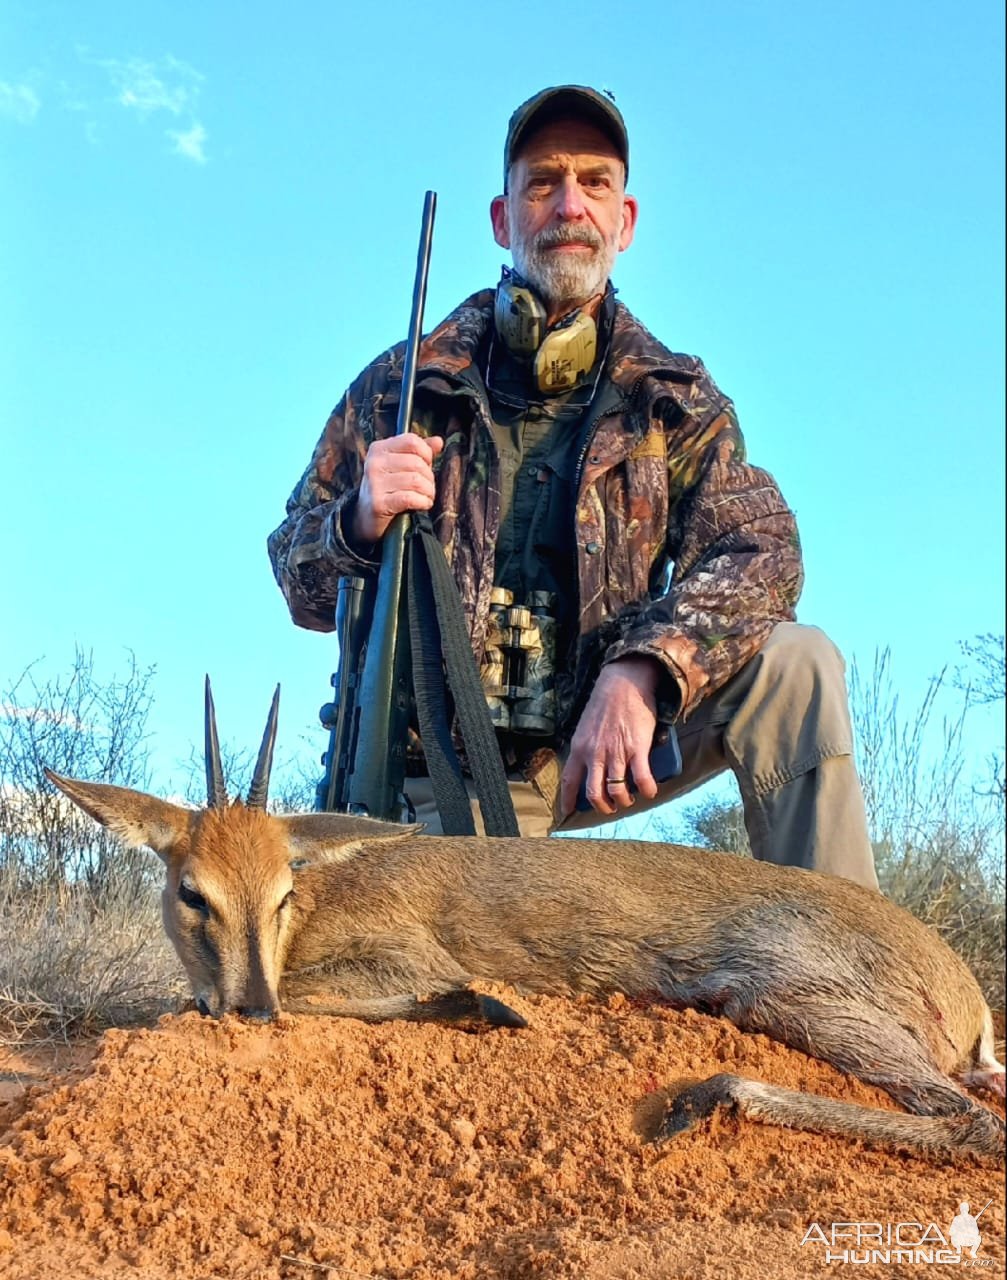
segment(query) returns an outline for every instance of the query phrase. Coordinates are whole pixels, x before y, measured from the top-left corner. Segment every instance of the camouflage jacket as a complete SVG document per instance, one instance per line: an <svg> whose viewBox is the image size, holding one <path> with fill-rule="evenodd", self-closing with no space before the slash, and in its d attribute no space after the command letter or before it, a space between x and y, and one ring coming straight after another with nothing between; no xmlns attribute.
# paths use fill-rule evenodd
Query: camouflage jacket
<svg viewBox="0 0 1007 1280"><path fill-rule="evenodd" d="M579 458L575 510L580 632L573 662L558 665L557 692L562 738L568 740L600 664L632 654L657 658L667 674L661 700L675 718L685 717L753 657L779 621L792 620L803 577L796 523L769 474L748 464L734 409L696 358L669 352L619 303L607 358L608 389L591 410L593 422ZM482 373L495 293L488 289L468 299L421 343L414 403L414 430L446 438L437 466L437 499L431 515L460 590L473 650L483 652L500 516L498 466ZM267 539L273 571L298 626L332 631L339 576L375 572L378 563L359 558L347 540L346 526L369 442L394 433L401 386L404 343L377 358L353 383L326 423L307 470L288 501L286 519Z"/></svg>

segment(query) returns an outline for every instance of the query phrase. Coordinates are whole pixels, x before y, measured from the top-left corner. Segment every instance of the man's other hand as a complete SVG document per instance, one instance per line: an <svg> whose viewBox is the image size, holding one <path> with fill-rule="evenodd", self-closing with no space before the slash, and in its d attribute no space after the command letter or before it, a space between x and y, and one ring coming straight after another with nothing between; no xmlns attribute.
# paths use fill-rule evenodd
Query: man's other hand
<svg viewBox="0 0 1007 1280"><path fill-rule="evenodd" d="M649 758L656 727L656 692L661 671L659 661L648 657L631 657L609 663L603 667L573 736L570 753L562 775L561 808L564 816L573 812L582 780L586 780L586 796L593 808L601 813L611 815L634 804L627 784L631 777L641 797L652 799L659 789L650 769Z"/></svg>
<svg viewBox="0 0 1007 1280"><path fill-rule="evenodd" d="M431 509L435 496L435 480L432 463L444 446L444 438L437 436L425 438L412 433L374 441L366 452L363 475L352 521L352 537L360 545L372 544L381 540L395 516L406 511Z"/></svg>

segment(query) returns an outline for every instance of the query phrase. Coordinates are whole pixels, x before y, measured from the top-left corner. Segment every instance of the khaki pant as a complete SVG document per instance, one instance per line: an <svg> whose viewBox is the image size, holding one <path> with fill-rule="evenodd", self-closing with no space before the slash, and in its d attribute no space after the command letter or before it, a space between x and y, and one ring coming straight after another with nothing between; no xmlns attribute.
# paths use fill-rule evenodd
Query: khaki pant
<svg viewBox="0 0 1007 1280"><path fill-rule="evenodd" d="M593 811L555 820L561 762L529 783L518 776L508 779L522 835L539 836L588 828L645 811L685 794L729 767L737 777L750 844L758 859L840 875L871 888L878 887L863 800L852 756L853 745L843 659L831 641L817 628L785 623L777 625L763 649L730 682L705 701L677 729L683 760L683 773L662 785L654 801L637 800L633 808L610 817ZM406 792L430 835L440 833L441 826L428 777L407 779ZM471 786L477 831L483 830Z"/></svg>

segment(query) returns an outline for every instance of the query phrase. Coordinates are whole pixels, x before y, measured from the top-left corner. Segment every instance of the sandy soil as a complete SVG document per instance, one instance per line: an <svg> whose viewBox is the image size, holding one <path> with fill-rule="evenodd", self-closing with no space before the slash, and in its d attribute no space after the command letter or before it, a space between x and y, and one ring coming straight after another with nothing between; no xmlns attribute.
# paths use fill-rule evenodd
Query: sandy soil
<svg viewBox="0 0 1007 1280"><path fill-rule="evenodd" d="M515 1280L534 1277L585 1280L783 1280L848 1269L826 1265L822 1243L801 1241L813 1222L935 1222L945 1234L962 1198L982 1207L981 1275L1004 1275L1004 1172L968 1159L949 1164L719 1117L661 1149L646 1145L667 1096L659 1085L725 1070L881 1107L894 1106L885 1095L783 1047L697 1013L634 1007L618 996L605 1003L522 997L499 987L498 993L529 1019L530 1029L469 1034L438 1027L286 1018L269 1027L183 1016L163 1018L156 1028L106 1033L90 1062L78 1057L45 1083L0 1068L0 1263L3 1280L225 1277L252 1280L380 1277L384 1280ZM851 1274L889 1277L928 1274L926 1264L859 1265Z"/></svg>

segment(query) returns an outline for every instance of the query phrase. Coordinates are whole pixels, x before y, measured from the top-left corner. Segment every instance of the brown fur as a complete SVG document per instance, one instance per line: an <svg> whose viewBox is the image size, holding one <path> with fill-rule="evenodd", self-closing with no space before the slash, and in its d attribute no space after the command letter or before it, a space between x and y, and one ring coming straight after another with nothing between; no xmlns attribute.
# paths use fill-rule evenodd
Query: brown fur
<svg viewBox="0 0 1007 1280"><path fill-rule="evenodd" d="M913 1116L850 1106L721 1075L677 1095L659 1136L680 1132L719 1105L734 1105L754 1118L861 1137L884 1144L995 1155L1003 1148L1003 1121L971 1099L953 1078L1003 1091L1003 1068L994 1057L991 1014L969 970L934 932L881 896L844 880L692 848L643 842L422 837L414 829L327 813L279 819L236 804L195 814L137 792L50 776L82 808L133 843L151 845L167 863L163 918L204 1012L270 1017L281 1007L318 1009L318 993L332 997L332 1014L375 1018L432 1016L423 998L451 994L472 980L489 979L551 994L625 992L721 1014L744 1030L762 1032L888 1090ZM437 1010L457 1007L467 1019L472 1007L446 1000Z"/></svg>

